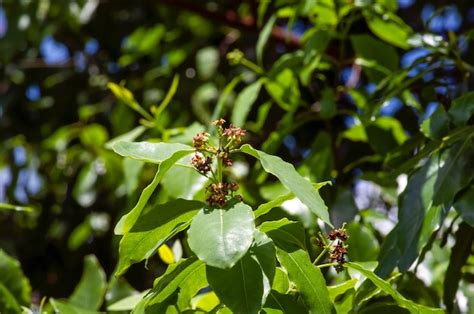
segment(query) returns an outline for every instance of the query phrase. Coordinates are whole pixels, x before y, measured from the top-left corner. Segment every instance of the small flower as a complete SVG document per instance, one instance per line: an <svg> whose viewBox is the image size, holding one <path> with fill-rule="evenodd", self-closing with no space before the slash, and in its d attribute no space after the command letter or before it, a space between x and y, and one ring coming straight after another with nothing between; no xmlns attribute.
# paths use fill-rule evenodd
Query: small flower
<svg viewBox="0 0 474 314"><path fill-rule="evenodd" d="M224 125L226 121L225 120L221 118L222 119L215 120L211 123L215 126L222 126Z"/></svg>
<svg viewBox="0 0 474 314"><path fill-rule="evenodd" d="M336 240L337 239L341 240L343 242L347 241L348 237L349 237L344 227L343 228L331 230L327 237L332 241Z"/></svg>
<svg viewBox="0 0 474 314"><path fill-rule="evenodd" d="M240 143L241 141L241 137L245 136L246 132L246 130L242 129L231 124L229 128L224 129L223 134L223 136L227 137L228 139L237 143Z"/></svg>
<svg viewBox="0 0 474 314"><path fill-rule="evenodd" d="M196 149L200 150L204 149L205 144L207 144L207 142L209 139L210 134L206 132L202 132L197 134L193 137L193 145Z"/></svg>

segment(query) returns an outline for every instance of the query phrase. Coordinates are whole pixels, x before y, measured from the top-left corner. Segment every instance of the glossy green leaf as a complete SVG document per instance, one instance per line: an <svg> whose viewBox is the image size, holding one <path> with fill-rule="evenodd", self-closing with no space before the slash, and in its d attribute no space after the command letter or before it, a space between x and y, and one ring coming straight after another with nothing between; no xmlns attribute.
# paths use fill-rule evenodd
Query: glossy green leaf
<svg viewBox="0 0 474 314"><path fill-rule="evenodd" d="M334 286L328 286L329 295L331 300L334 302L338 296L343 294L347 292L349 290L353 288L354 288L357 283L357 279L353 278L342 283Z"/></svg>
<svg viewBox="0 0 474 314"><path fill-rule="evenodd" d="M286 270L291 281L293 282L300 293L305 304L311 313L325 313L330 314L333 310L333 305L330 299L329 294L324 277L319 268L312 264L312 263L307 252L292 244L287 244L284 249L277 248L277 254L279 262Z"/></svg>
<svg viewBox="0 0 474 314"><path fill-rule="evenodd" d="M102 268L97 259L94 255L89 255L84 258L84 270L80 281L69 299L69 304L87 310L98 310L100 307L103 301L107 286L105 273Z"/></svg>
<svg viewBox="0 0 474 314"><path fill-rule="evenodd" d="M411 35L413 31L408 25L404 23L402 19L390 12L385 12L383 16L376 13L372 11L364 11L364 15L366 19L368 25L371 31L380 38L385 41L400 48L407 49L409 48L408 40Z"/></svg>
<svg viewBox="0 0 474 314"><path fill-rule="evenodd" d="M271 35L273 28L274 25L276 21L276 16L272 16L267 22L260 33L256 46L256 53L259 64L263 64L263 56L265 45L266 45L268 40Z"/></svg>
<svg viewBox="0 0 474 314"><path fill-rule="evenodd" d="M263 83L260 79L246 87L240 92L235 101L231 117L231 123L241 128L245 123L252 106L257 99Z"/></svg>
<svg viewBox="0 0 474 314"><path fill-rule="evenodd" d="M407 140L407 136L401 124L397 119L390 117L380 117L366 126L365 128L369 144L373 147L376 152L380 154L386 154Z"/></svg>
<svg viewBox="0 0 474 314"><path fill-rule="evenodd" d="M201 263L195 270L187 275L180 285L177 302L178 309L182 311L186 309L189 309L192 304L193 297L202 289L208 287L208 282L206 274L206 269L205 264Z"/></svg>
<svg viewBox="0 0 474 314"><path fill-rule="evenodd" d="M290 190L297 197L315 214L328 225L332 226L330 221L327 207L317 191L313 187L311 183L300 175L298 173L292 165L284 161L279 157L267 154L254 148L247 144L241 147L241 151L247 154L251 155L260 160L261 163L265 171L276 176L284 186Z"/></svg>
<svg viewBox="0 0 474 314"><path fill-rule="evenodd" d="M454 100L453 101L450 108L448 113L452 120L454 124L459 126L463 126L467 124L468 120L473 116L474 112L474 92L469 92Z"/></svg>
<svg viewBox="0 0 474 314"><path fill-rule="evenodd" d="M4 252L4 251L0 249L0 312L11 313L17 313L21 305L29 306L31 290L28 279L25 277L18 261Z"/></svg>
<svg viewBox="0 0 474 314"><path fill-rule="evenodd" d="M165 273L160 277L155 280L153 289L151 290L150 294L147 298L146 306L150 306L154 304L160 304L162 303L176 292L192 282L192 277L196 274L201 274L205 268L205 264L193 257L186 259L181 259L178 263L170 265Z"/></svg>
<svg viewBox="0 0 474 314"><path fill-rule="evenodd" d="M123 216L117 224L114 230L116 234L125 234L130 230L140 215L152 194L168 170L179 160L185 156L192 153L194 151L190 146L179 144L172 144L160 143L149 146L150 143L133 143L119 142L114 148L131 157L138 157L139 161L144 155L152 156L156 162L160 162L158 169L152 182L143 190L135 207L127 214ZM136 147L140 147L139 149L135 150ZM150 151L146 152L148 148Z"/></svg>
<svg viewBox="0 0 474 314"><path fill-rule="evenodd" d="M159 247L179 232L187 228L198 211L204 207L203 203L196 201L190 201L182 199L178 199L162 204L158 204L148 210L139 216L133 227L121 238L119 249L119 262L116 273L118 275L123 274L130 265L151 257Z"/></svg>
<svg viewBox="0 0 474 314"><path fill-rule="evenodd" d="M375 273L365 268L361 265L353 262L345 263L345 266L353 269L359 272L370 280L373 284L386 293L393 297L393 298L401 307L405 308L414 314L416 313L420 314L431 313L444 313L443 310L429 307L417 304L407 299L401 294L393 288L391 286L388 282L375 275Z"/></svg>
<svg viewBox="0 0 474 314"><path fill-rule="evenodd" d="M275 258L275 249L272 241L263 233L256 231L254 243L247 253L232 267L228 269L223 269L207 266L206 270L209 283L216 294L219 298L228 308L237 313L258 313L265 302L270 291L275 272L276 259Z"/></svg>
<svg viewBox="0 0 474 314"><path fill-rule="evenodd" d="M460 195L453 205L454 208L464 221L474 227L474 185L471 185Z"/></svg>
<svg viewBox="0 0 474 314"><path fill-rule="evenodd" d="M223 269L233 267L239 259L243 257L250 247L253 241L254 225L254 218L252 210L247 204L231 201L226 204L224 208L216 208L204 207L195 217L188 232L188 243L192 251L197 255L200 260L204 261L207 265Z"/></svg>
<svg viewBox="0 0 474 314"><path fill-rule="evenodd" d="M273 280L272 289L273 290L283 294L286 294L290 288L288 275L286 273L282 268L278 267L275 270L275 275Z"/></svg>
<svg viewBox="0 0 474 314"><path fill-rule="evenodd" d="M275 243L279 247L283 248L289 243L298 247L305 250L305 232L303 227L300 223L284 218L278 221L268 221L263 223L259 226L259 230L267 234Z"/></svg>

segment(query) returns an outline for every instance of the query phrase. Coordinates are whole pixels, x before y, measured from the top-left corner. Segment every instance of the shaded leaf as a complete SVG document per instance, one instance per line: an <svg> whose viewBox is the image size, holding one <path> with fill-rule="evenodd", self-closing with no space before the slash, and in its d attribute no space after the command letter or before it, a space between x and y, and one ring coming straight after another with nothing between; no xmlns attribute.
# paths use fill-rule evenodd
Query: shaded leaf
<svg viewBox="0 0 474 314"><path fill-rule="evenodd" d="M272 241L263 233L256 231L254 243L247 253L232 267L228 269L223 269L207 266L206 270L209 283L219 298L228 308L237 313L258 313L265 302L270 291L275 272L275 266L276 262L275 255L275 249ZM230 281L233 284L229 285Z"/></svg>
<svg viewBox="0 0 474 314"><path fill-rule="evenodd" d="M467 223L474 227L474 185L472 185L467 188L467 190L463 192L453 205L454 208L462 218Z"/></svg>
<svg viewBox="0 0 474 314"><path fill-rule="evenodd" d="M353 262L345 263L345 267L348 267L358 271L366 277L381 290L393 297L393 298L401 307L405 308L414 314L416 313L420 314L429 313L445 313L440 309L432 308L417 304L407 299L397 291L391 287L390 283L382 279L376 275L372 271L368 270L361 265Z"/></svg>

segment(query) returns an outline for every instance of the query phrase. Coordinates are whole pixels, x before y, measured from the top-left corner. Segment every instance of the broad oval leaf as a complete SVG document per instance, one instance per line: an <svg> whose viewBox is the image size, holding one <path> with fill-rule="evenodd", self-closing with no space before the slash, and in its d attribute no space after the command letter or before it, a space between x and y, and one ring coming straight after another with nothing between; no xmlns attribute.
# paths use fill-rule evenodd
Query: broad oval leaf
<svg viewBox="0 0 474 314"><path fill-rule="evenodd" d="M255 236L255 242L245 256L238 261L234 266L229 269L222 269L210 266L205 267L209 283L216 294L219 298L228 308L237 313L258 313L265 302L270 291L275 272L275 266L276 262L275 255L275 249L272 240L263 233L256 231Z"/></svg>
<svg viewBox="0 0 474 314"><path fill-rule="evenodd" d="M223 208L214 208L204 207L194 218L188 233L188 242L191 249L198 257L208 265L223 269L232 267L236 264L238 260L244 256L252 244L255 225L252 210L249 206L243 203L230 202Z"/></svg>
<svg viewBox="0 0 474 314"><path fill-rule="evenodd" d="M177 199L163 204L156 205L147 212L139 217L132 229L121 238L119 249L119 263L117 267L117 275L123 274L128 267L133 264L149 258L164 243L179 232L185 229L189 225L196 214L205 204L197 201L190 201L181 199Z"/></svg>
<svg viewBox="0 0 474 314"><path fill-rule="evenodd" d="M1 248L0 250L0 312L4 311L7 312L10 310L17 309L22 305L28 306L30 302L30 298L31 288L28 280L24 275L19 262L5 253Z"/></svg>
<svg viewBox="0 0 474 314"><path fill-rule="evenodd" d="M277 156L270 155L258 150L247 144L241 147L241 151L254 157L259 159L265 171L276 176L284 186L290 190L297 197L315 214L328 225L332 226L329 218L328 209L317 190L314 189L311 183L300 175L291 164L287 163Z"/></svg>

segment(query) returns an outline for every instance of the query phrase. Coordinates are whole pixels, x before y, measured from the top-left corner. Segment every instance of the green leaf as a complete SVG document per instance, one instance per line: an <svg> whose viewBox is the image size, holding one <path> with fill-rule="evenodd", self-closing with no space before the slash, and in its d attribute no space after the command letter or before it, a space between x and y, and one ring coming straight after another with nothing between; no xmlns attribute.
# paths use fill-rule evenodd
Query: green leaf
<svg viewBox="0 0 474 314"><path fill-rule="evenodd" d="M258 313L262 307L270 291L275 272L275 249L272 241L263 233L256 231L255 236L255 242L246 254L232 267L228 269L222 269L210 266L206 266L206 270L209 283L216 294L219 298L228 308L237 313Z"/></svg>
<svg viewBox="0 0 474 314"><path fill-rule="evenodd" d="M471 118L474 113L474 92L469 92L454 100L453 101L450 108L448 113L451 118L453 123L459 126L463 126L467 124L468 120Z"/></svg>
<svg viewBox="0 0 474 314"><path fill-rule="evenodd" d="M278 221L270 221L262 223L259 227L259 230L267 234L275 243L278 247L284 248L287 246L287 242L302 249L305 249L305 233L304 229L300 223L288 220L286 217Z"/></svg>
<svg viewBox="0 0 474 314"><path fill-rule="evenodd" d="M197 201L190 201L181 199L177 199L163 204L157 204L146 212L139 216L134 225L121 239L119 249L119 262L116 273L118 275L123 274L130 265L151 257L159 247L179 232L187 228L196 214L205 205Z"/></svg>
<svg viewBox="0 0 474 314"><path fill-rule="evenodd" d="M197 274L201 274L205 268L205 264L193 257L186 259L181 259L178 263L170 265L163 275L155 280L154 287L147 298L146 306L149 306L155 304L161 304L177 291L182 289L187 285L192 282L192 277Z"/></svg>
<svg viewBox="0 0 474 314"><path fill-rule="evenodd" d="M357 279L353 278L342 283L334 286L328 286L329 295L331 300L334 302L338 296L343 294L347 292L349 290L353 288L354 288L357 283Z"/></svg>
<svg viewBox="0 0 474 314"><path fill-rule="evenodd" d="M177 304L178 308L182 311L186 309L189 309L192 304L193 297L202 289L208 287L208 282L206 274L206 269L205 264L201 263L201 266L197 268L192 272L184 279L180 285L178 296Z"/></svg>
<svg viewBox="0 0 474 314"><path fill-rule="evenodd" d="M474 140L472 136L470 136L462 143L458 143L452 146L449 150L448 156L440 170L434 187L433 205L439 205L443 204L446 206L451 206L454 198L458 192L469 184L474 177Z"/></svg>
<svg viewBox="0 0 474 314"><path fill-rule="evenodd" d="M155 156L151 155L160 164L153 180L142 192L138 201L134 208L127 214L122 217L115 227L115 234L125 234L131 229L154 191L168 170L180 159L194 151L190 146L179 144L171 144L161 143L149 146L150 143L133 143L119 142L113 148L120 146L119 150L131 156L140 157L144 156L141 154L136 155L136 151L132 152L137 146L133 144L139 144L138 146L146 150L148 148L155 151L156 155ZM166 150L157 149L156 145L163 144L158 147Z"/></svg>
<svg viewBox="0 0 474 314"><path fill-rule="evenodd" d="M56 313L67 314L100 314L101 312L85 309L69 304L68 303L51 298L50 302L54 309Z"/></svg>
<svg viewBox="0 0 474 314"><path fill-rule="evenodd" d="M453 205L454 208L464 221L474 227L474 185L471 184L458 198Z"/></svg>
<svg viewBox="0 0 474 314"><path fill-rule="evenodd" d="M263 63L263 54L265 46L272 33L273 27L276 21L276 17L274 14L267 22L261 31L257 42L256 47L257 60L260 65L264 64Z"/></svg>
<svg viewBox="0 0 474 314"><path fill-rule="evenodd" d="M265 171L274 175L279 179L281 183L298 197L302 203L303 203L315 214L328 225L332 226L329 218L328 209L317 190L315 190L310 182L299 175L293 166L276 156L270 155L255 149L249 145L246 144L241 147L241 151L247 154L251 155L260 160L261 163Z"/></svg>
<svg viewBox="0 0 474 314"><path fill-rule="evenodd" d="M120 300L116 302L115 302L107 307L107 311L129 311L133 309L145 296L149 291L150 290L145 290L145 291L131 295Z"/></svg>
<svg viewBox="0 0 474 314"><path fill-rule="evenodd" d="M242 127L245 123L247 119L248 114L252 106L258 97L260 91L262 86L262 81L258 80L250 85L243 89L237 97L234 105L231 118L231 122L238 127Z"/></svg>
<svg viewBox="0 0 474 314"><path fill-rule="evenodd" d="M429 307L417 304L407 299L401 294L393 288L391 286L388 282L382 279L376 275L372 271L368 270L361 265L353 262L345 263L345 266L353 269L359 272L370 280L373 284L386 293L393 297L393 298L401 307L405 308L410 311L410 313L424 314L427 313L444 313L443 310Z"/></svg>
<svg viewBox="0 0 474 314"><path fill-rule="evenodd" d="M347 231L350 236L347 242L349 247L348 254L349 260L354 261L368 261L375 260L379 252L379 245L377 240L370 230L365 226L359 222L354 222L347 225Z"/></svg>
<svg viewBox="0 0 474 314"><path fill-rule="evenodd" d="M449 313L453 313L453 306L456 299L456 295L463 272L462 270L471 254L472 250L472 245L474 241L474 228L466 223L462 222L459 226L459 228L455 234L456 242L452 249L448 268L445 274L445 277L443 285L443 300Z"/></svg>
<svg viewBox="0 0 474 314"><path fill-rule="evenodd" d="M449 129L449 118L443 107L444 106L438 106L437 110L429 117L422 122L420 126L420 131L427 137L431 139L437 140L441 140L445 136Z"/></svg>
<svg viewBox="0 0 474 314"><path fill-rule="evenodd" d="M6 296L5 303L0 297L0 309L10 303L12 307L16 307L15 304L29 306L30 302L31 287L28 280L23 273L19 262L15 259L7 254L0 248L0 285L2 286L0 294ZM15 300L14 304L11 299Z"/></svg>
<svg viewBox="0 0 474 314"><path fill-rule="evenodd" d="M108 149L112 149L114 144L122 141L129 142L133 141L141 135L147 130L147 128L143 126L138 126L131 130L112 139L105 143L105 147Z"/></svg>
<svg viewBox="0 0 474 314"><path fill-rule="evenodd" d="M300 293L305 304L311 313L325 313L330 314L333 310L333 306L329 296L329 294L324 277L319 268L312 264L312 263L307 252L292 244L287 244L284 249L277 248L277 255L281 265L285 268L291 281L293 282Z"/></svg>
<svg viewBox="0 0 474 314"><path fill-rule="evenodd" d="M280 107L287 111L294 111L300 105L301 101L300 93L297 80L292 70L286 68L279 72L265 82L265 87L267 91L270 95Z"/></svg>
<svg viewBox="0 0 474 314"><path fill-rule="evenodd" d="M11 205L11 204L0 203L0 211L6 210L11 211L18 211L29 212L33 212L34 210L32 207L24 206Z"/></svg>
<svg viewBox="0 0 474 314"><path fill-rule="evenodd" d="M411 35L413 31L403 20L394 14L390 12L384 12L382 16L372 11L364 10L363 12L370 30L377 36L381 39L391 44L400 48L407 49L409 48L408 40Z"/></svg>
<svg viewBox="0 0 474 314"><path fill-rule="evenodd" d="M272 210L273 208L281 206L285 201L290 200L294 198L294 194L293 193L289 193L285 195L282 195L270 201L259 206L254 212L255 218L257 218L266 214Z"/></svg>
<svg viewBox="0 0 474 314"><path fill-rule="evenodd" d="M443 162L439 156L434 156L426 161L424 166L417 170L408 180L407 186L399 198L398 224L389 234L382 246L379 258L380 264L376 273L382 277L388 276L395 266L399 266L402 271L408 270L411 265L415 260L421 250L428 242L429 237L439 224L440 215L440 211L433 206L434 188L435 183L440 172L440 166Z"/></svg>
<svg viewBox="0 0 474 314"><path fill-rule="evenodd" d="M70 305L89 310L98 310L102 304L107 287L105 272L103 270L97 259L94 255L89 255L84 258L84 269L81 280L70 297L69 300Z"/></svg>
<svg viewBox="0 0 474 314"><path fill-rule="evenodd" d="M407 140L407 135L406 135L402 125L397 119L390 117L380 117L366 126L366 131L368 139L368 143L372 146L377 153L382 154L386 154Z"/></svg>
<svg viewBox="0 0 474 314"><path fill-rule="evenodd" d="M144 109L140 106L138 102L134 99L133 93L123 86L115 84L116 83L110 82L106 85L113 93L117 98L123 102L132 109L143 116L145 118L151 121L153 121L153 117Z"/></svg>
<svg viewBox="0 0 474 314"><path fill-rule="evenodd" d="M398 70L399 58L396 49L389 45L376 39L369 35L355 35L350 38L357 57L366 60L374 62L379 66L384 68L384 71L377 71L376 69L364 67L364 71L372 82L380 82L388 73Z"/></svg>
<svg viewBox="0 0 474 314"><path fill-rule="evenodd" d="M19 303L18 302L9 290L0 282L0 312L11 313L19 313L21 312L21 308Z"/></svg>
<svg viewBox="0 0 474 314"><path fill-rule="evenodd" d="M175 154L180 154L180 158L195 151L191 146L178 143L167 143L159 142L161 143L141 142L131 142L121 141L113 144L113 150L121 156L158 164L162 163L168 159L172 158Z"/></svg>
<svg viewBox="0 0 474 314"><path fill-rule="evenodd" d="M264 307L265 314L284 314L288 313L295 314L304 314L309 312L301 303L299 303L296 297L289 294L284 294L274 290L271 290Z"/></svg>
<svg viewBox="0 0 474 314"><path fill-rule="evenodd" d="M208 79L213 76L217 69L219 64L219 51L214 47L210 46L200 49L196 54L196 67L199 77L204 80Z"/></svg>
<svg viewBox="0 0 474 314"><path fill-rule="evenodd" d="M192 251L203 261L208 265L220 268L229 268L235 265L239 259L243 257L250 247L252 243L254 230L254 217L251 209L247 204L230 201L226 204L224 208L216 208L204 207L194 218L188 233L188 243Z"/></svg>
<svg viewBox="0 0 474 314"><path fill-rule="evenodd" d="M288 275L286 273L282 268L278 267L275 270L275 275L273 280L272 289L273 290L283 294L286 294L290 288Z"/></svg>
<svg viewBox="0 0 474 314"><path fill-rule="evenodd" d="M99 124L91 124L84 127L80 135L80 140L84 146L97 147L101 147L105 144L108 139L108 134L107 129L103 126Z"/></svg>

